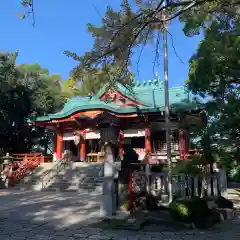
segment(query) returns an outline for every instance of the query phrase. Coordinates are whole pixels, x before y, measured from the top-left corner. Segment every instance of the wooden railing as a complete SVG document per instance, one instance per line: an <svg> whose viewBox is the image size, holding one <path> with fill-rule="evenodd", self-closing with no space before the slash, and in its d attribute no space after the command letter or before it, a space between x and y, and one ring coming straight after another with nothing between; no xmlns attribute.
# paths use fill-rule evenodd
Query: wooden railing
<svg viewBox="0 0 240 240"><path fill-rule="evenodd" d="M43 154L41 153L23 153L19 154L13 154L10 156L14 157L14 161L19 161L17 160L21 161L29 157L43 157Z"/></svg>
<svg viewBox="0 0 240 240"><path fill-rule="evenodd" d="M31 154L14 154L13 156L15 161L16 159L18 163L18 168L16 171L12 171L12 173L9 177L9 185L14 185L24 178L27 175L31 172L37 167L44 161L44 156L40 153L33 153L35 154L29 153Z"/></svg>
<svg viewBox="0 0 240 240"><path fill-rule="evenodd" d="M41 153L22 153L20 154L12 154L12 157L14 157L14 163L20 163L29 157L40 157L41 155L42 159L42 162L52 162L53 157L51 156L43 156L43 154Z"/></svg>

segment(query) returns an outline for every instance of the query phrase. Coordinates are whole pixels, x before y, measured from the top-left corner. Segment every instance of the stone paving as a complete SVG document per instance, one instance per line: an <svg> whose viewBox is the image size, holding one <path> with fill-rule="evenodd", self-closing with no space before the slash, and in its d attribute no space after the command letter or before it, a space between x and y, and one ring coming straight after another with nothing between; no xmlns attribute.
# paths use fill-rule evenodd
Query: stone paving
<svg viewBox="0 0 240 240"><path fill-rule="evenodd" d="M106 240L110 239L123 240L129 240L140 239L144 240L181 239L187 240L198 239L214 239L218 240L225 239L240 239L240 218L237 218L233 221L224 223L211 230L205 231L179 231L175 232L165 231L158 227L151 229L150 228L139 231L115 230L104 230L99 228L93 227L92 223L98 220L100 196L91 194L71 193L55 193L0 191L0 240L21 240L25 239L34 240L71 240L85 239Z"/></svg>

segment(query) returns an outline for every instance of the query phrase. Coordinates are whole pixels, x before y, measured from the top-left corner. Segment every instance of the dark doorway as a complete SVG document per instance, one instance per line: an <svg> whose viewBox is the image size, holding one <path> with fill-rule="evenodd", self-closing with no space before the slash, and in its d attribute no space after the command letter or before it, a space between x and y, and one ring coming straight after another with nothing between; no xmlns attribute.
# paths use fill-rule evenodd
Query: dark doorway
<svg viewBox="0 0 240 240"><path fill-rule="evenodd" d="M73 160L76 161L80 161L79 156L79 146L75 144L73 140L70 140L69 143L69 149L73 156Z"/></svg>

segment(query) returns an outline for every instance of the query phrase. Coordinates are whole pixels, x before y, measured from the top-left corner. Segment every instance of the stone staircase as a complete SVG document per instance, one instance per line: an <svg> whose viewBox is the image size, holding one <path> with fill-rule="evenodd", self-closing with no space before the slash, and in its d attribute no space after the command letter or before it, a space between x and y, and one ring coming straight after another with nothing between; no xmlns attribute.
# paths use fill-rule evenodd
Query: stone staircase
<svg viewBox="0 0 240 240"><path fill-rule="evenodd" d="M22 190L47 191L58 192L73 192L98 193L102 193L102 185L103 181L102 172L102 164L96 163L89 163L73 162L65 164L57 169L56 163L42 163L39 167L34 170L31 175L26 176L20 183L13 187L13 189Z"/></svg>
<svg viewBox="0 0 240 240"><path fill-rule="evenodd" d="M24 177L19 183L12 187L11 188L11 189L16 190L30 190L41 191L42 189L42 176L52 169L54 167L54 163L41 163L32 173Z"/></svg>
<svg viewBox="0 0 240 240"><path fill-rule="evenodd" d="M102 185L103 181L102 172L102 163L87 163L75 162L69 164L66 168L58 172L58 174L44 187L44 191L68 192L84 192L89 193L93 192L98 193L102 193Z"/></svg>

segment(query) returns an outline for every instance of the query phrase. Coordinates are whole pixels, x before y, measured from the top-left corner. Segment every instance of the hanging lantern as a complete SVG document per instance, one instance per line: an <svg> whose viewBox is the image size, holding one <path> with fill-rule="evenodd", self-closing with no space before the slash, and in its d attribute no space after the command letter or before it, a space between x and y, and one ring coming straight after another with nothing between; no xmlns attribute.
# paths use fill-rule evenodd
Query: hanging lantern
<svg viewBox="0 0 240 240"><path fill-rule="evenodd" d="M80 135L75 135L74 137L74 141L75 145L78 145L80 142Z"/></svg>
<svg viewBox="0 0 240 240"><path fill-rule="evenodd" d="M112 114L105 112L106 113L102 114L101 119L100 118L97 125L98 129L99 129L101 142L106 143L110 142L115 144L119 139L120 126L120 122L119 118L118 118Z"/></svg>
<svg viewBox="0 0 240 240"><path fill-rule="evenodd" d="M112 142L114 143L118 141L119 137L119 129L115 127L110 127L110 126L108 127L104 127L100 128L100 136L102 141L105 142Z"/></svg>
<svg viewBox="0 0 240 240"><path fill-rule="evenodd" d="M118 125L105 123L102 123L98 125L99 127L101 141L105 143L108 142L116 143L119 139L119 135L120 129Z"/></svg>

